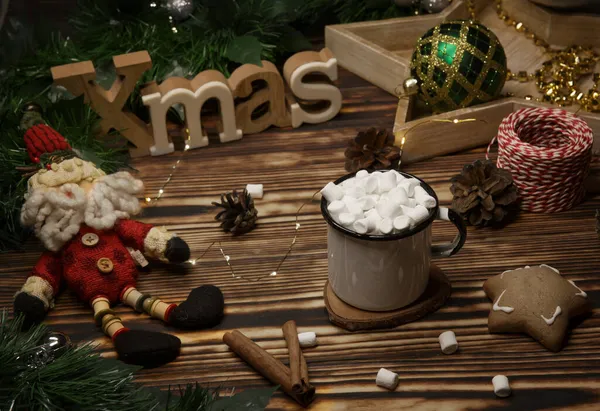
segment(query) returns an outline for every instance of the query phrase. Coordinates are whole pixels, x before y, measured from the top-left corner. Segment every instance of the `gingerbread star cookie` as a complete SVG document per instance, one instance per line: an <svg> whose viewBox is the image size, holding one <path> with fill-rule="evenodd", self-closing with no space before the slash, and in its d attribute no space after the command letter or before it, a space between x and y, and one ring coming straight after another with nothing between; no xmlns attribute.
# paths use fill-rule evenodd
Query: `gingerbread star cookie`
<svg viewBox="0 0 600 411"><path fill-rule="evenodd" d="M491 333L500 333L523 332L528 334L554 353L560 351L563 346L568 327L569 320L573 317L583 314L591 309L587 294L583 291L572 281L564 279L555 268L545 265L521 268L504 272L487 280L483 286L486 295L494 302L488 320L488 328Z"/></svg>

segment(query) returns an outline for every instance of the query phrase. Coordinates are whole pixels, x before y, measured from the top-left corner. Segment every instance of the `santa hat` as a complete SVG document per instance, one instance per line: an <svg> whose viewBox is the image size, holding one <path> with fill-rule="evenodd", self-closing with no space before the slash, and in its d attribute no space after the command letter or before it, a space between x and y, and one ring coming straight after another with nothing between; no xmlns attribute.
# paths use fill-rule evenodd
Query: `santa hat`
<svg viewBox="0 0 600 411"><path fill-rule="evenodd" d="M61 186L66 183L78 183L84 180L91 181L106 174L90 162L80 159L63 136L51 127L44 123L41 114L41 108L34 104L30 104L25 108L25 112L20 126L25 130L24 139L28 154L32 162L39 166L42 156L45 156L45 168L40 169L29 178L28 185L30 189Z"/></svg>
<svg viewBox="0 0 600 411"><path fill-rule="evenodd" d="M23 118L21 122L22 129L25 129L24 140L29 157L32 162L38 164L42 155L48 153L72 151L72 148L63 136L51 127L44 123L41 114L41 108L35 104L28 104L25 108ZM74 154L66 157L74 157Z"/></svg>

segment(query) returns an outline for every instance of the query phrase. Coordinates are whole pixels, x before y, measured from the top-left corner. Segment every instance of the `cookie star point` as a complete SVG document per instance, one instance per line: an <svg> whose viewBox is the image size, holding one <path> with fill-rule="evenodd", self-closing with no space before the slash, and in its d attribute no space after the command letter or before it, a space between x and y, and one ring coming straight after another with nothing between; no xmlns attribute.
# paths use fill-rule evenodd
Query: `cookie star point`
<svg viewBox="0 0 600 411"><path fill-rule="evenodd" d="M488 319L488 328L491 333L522 332L528 334L550 350L556 352L562 349L567 332L570 319L589 311L590 305L586 293L573 282L562 277L558 270L547 265L535 266L506 271L487 280L483 286L486 295L491 299L493 304Z"/></svg>

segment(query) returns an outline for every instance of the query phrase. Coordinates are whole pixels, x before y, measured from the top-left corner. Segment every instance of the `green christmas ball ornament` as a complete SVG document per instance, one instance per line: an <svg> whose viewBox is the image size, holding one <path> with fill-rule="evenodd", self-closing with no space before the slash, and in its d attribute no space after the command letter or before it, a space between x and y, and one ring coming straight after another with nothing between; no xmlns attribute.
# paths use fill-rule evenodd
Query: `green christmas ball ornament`
<svg viewBox="0 0 600 411"><path fill-rule="evenodd" d="M454 20L443 23L428 30L418 41L411 60L411 76L418 81L419 90L418 95L434 112L445 112L490 101L499 95L506 80L507 70L506 56L503 48L497 37L486 27L474 21L464 20Z"/></svg>

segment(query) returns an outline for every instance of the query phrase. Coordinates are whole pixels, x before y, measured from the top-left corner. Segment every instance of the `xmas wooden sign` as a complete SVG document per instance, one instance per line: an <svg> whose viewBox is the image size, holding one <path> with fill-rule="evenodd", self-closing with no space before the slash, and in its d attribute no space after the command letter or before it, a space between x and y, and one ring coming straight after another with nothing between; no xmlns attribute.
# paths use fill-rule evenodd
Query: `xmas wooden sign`
<svg viewBox="0 0 600 411"><path fill-rule="evenodd" d="M208 137L202 127L201 108L208 99L215 98L219 103L219 139L223 143L241 139L244 134L258 133L271 126L284 127L289 126L298 127L304 123L320 123L330 120L340 111L342 100L341 92L333 83L337 78L337 62L329 49L325 48L319 52L309 51L297 53L287 60L283 68L283 77L272 63L262 60L262 67L246 64L236 69L227 80L221 72L210 70L202 72L190 80L182 77L171 77L158 84L154 82L145 85L141 91L143 104L149 108L151 123L147 125L133 113L124 111L123 107L143 73L152 67L152 62L147 50L113 57L117 77L110 89L106 90L95 81L96 72L92 62L88 61L54 67L50 70L56 84L64 87L75 96L84 95L84 100L102 117L101 126L104 133L116 128L134 147L130 149L132 157L163 155L174 151L174 146L167 133L166 113L173 104L180 104L184 107L186 124L190 137L187 143L190 149L209 145Z"/></svg>

